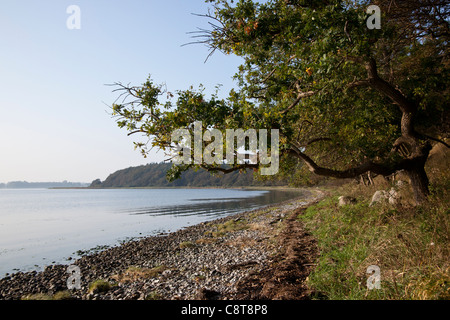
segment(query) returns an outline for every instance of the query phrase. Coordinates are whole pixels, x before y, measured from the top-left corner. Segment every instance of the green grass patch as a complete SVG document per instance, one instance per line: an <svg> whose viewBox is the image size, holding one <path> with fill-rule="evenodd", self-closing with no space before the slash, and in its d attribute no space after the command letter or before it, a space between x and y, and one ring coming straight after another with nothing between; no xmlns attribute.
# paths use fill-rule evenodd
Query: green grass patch
<svg viewBox="0 0 450 320"><path fill-rule="evenodd" d="M89 293L93 293L95 292L102 293L106 292L110 290L112 286L108 281L101 279L97 279L99 280L96 280L89 285Z"/></svg>
<svg viewBox="0 0 450 320"><path fill-rule="evenodd" d="M145 300L162 300L163 298L163 296L157 292L153 291L149 293L148 293L145 298Z"/></svg>
<svg viewBox="0 0 450 320"><path fill-rule="evenodd" d="M422 205L413 207L397 206L383 206L369 207L371 193L362 189L356 192L358 202L354 205L338 207L338 196L349 191L345 187L336 189L331 196L308 208L298 217L309 231L317 238L320 252L316 268L308 278L308 285L316 293L312 298L340 299L450 299L450 271L448 245L449 241L449 214L448 179L443 179L440 184L432 184L432 195L429 202ZM370 274L365 273L370 265L379 266L381 275L381 289L368 290L367 281Z"/></svg>

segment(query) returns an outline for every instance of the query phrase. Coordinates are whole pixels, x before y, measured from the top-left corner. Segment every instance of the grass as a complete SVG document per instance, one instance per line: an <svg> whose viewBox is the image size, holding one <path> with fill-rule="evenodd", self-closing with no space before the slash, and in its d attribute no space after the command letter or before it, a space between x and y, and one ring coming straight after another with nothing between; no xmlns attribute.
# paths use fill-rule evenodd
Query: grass
<svg viewBox="0 0 450 320"><path fill-rule="evenodd" d="M189 241L183 241L185 242L181 242L179 245L180 250L181 249L186 248L191 248L195 246L195 244L193 242Z"/></svg>
<svg viewBox="0 0 450 320"><path fill-rule="evenodd" d="M36 294L27 295L21 298L21 300L53 300L53 299L52 295L51 295L40 293Z"/></svg>
<svg viewBox="0 0 450 320"><path fill-rule="evenodd" d="M313 298L346 299L450 299L449 229L449 207L450 174L441 173L431 184L431 195L428 202L418 206L411 206L408 186L401 191L403 198L402 202L396 206L382 205L369 207L371 196L376 188L381 189L380 185L371 188L349 184L340 187L330 192L330 196L315 205L309 207L299 218L316 238L321 253L315 269L308 278L308 285L315 293ZM368 290L367 285L367 268L371 265L380 266L381 276L381 289ZM357 198L357 204L338 207L338 197L341 195L351 195Z"/></svg>
<svg viewBox="0 0 450 320"><path fill-rule="evenodd" d="M253 237L245 236L239 236L235 238L233 238L224 242L224 245L235 247L242 249L255 246L257 243L257 242Z"/></svg>
<svg viewBox="0 0 450 320"><path fill-rule="evenodd" d="M210 230L205 233L205 235L210 235L215 238L223 237L225 235L230 232L233 232L241 230L245 230L249 228L249 225L247 221L243 219L231 219L221 224L218 224L214 225L214 227L216 231L210 231Z"/></svg>
<svg viewBox="0 0 450 320"><path fill-rule="evenodd" d="M212 244L216 242L217 240L213 238L200 238L195 241L195 243L199 245L203 245Z"/></svg>
<svg viewBox="0 0 450 320"><path fill-rule="evenodd" d="M122 283L138 281L144 279L154 278L160 275L163 271L167 269L165 266L162 265L151 268L146 268L134 266L129 267L125 272L117 275L113 276L114 279Z"/></svg>
<svg viewBox="0 0 450 320"><path fill-rule="evenodd" d="M149 293L148 293L145 298L145 300L162 300L163 298L163 296L157 292L153 291Z"/></svg>
<svg viewBox="0 0 450 320"><path fill-rule="evenodd" d="M101 279L97 279L99 280L96 280L89 285L89 293L93 293L95 292L102 293L106 292L110 290L112 286L108 281Z"/></svg>
<svg viewBox="0 0 450 320"><path fill-rule="evenodd" d="M45 294L41 293L24 296L21 300L69 300L73 299L73 298L69 291L65 290L66 291L59 291L52 295L50 294Z"/></svg>

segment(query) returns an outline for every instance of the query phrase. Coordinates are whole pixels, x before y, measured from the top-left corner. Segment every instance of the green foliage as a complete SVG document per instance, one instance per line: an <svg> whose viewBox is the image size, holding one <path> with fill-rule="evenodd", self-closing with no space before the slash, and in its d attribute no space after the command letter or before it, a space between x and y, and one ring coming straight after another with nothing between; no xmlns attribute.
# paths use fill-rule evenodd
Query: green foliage
<svg viewBox="0 0 450 320"><path fill-rule="evenodd" d="M180 178L171 181L166 178L174 173L167 174L175 168L169 163L150 163L150 164L118 170L107 177L107 179L100 184L91 185L91 187L101 187L105 188L120 187L179 187L183 186L192 187L209 187L213 186L222 187L257 186L287 185L287 180L273 181L260 181L254 178L252 170L244 173L234 172L225 175L221 173L216 175L212 175L202 168L197 171L191 170L184 172L179 171Z"/></svg>
<svg viewBox="0 0 450 320"><path fill-rule="evenodd" d="M95 181L94 179L90 185L91 188L94 188L101 187L102 183L100 179L95 179Z"/></svg>
<svg viewBox="0 0 450 320"><path fill-rule="evenodd" d="M261 3L247 0L234 1L216 0L208 1L213 9L209 15L212 30L200 31L198 38L213 51L217 50L242 57L245 62L238 68L235 77L240 89L230 91L227 98L220 99L217 92L210 97L205 96L203 88L169 92L161 85L154 84L150 77L141 87L127 87L117 83L125 99L111 107L118 125L131 133L141 133L152 142L136 142L135 146L146 156L149 146L167 150L174 147L171 141L171 133L177 128L186 128L193 134L193 121L203 121L203 130L215 128L223 132L227 129L248 128L279 129L281 134L281 155L290 155L294 146L306 153L315 161L333 169L345 170L368 160L392 159L392 146L401 133L400 123L402 115L399 109L387 95L379 90L368 80L367 61L375 61L378 75L387 85L396 90L412 105L419 106L415 126L426 134L443 134L445 106L449 105L448 85L449 81L448 46L448 33L437 33L445 23L430 15L423 16L423 8L415 6L413 1L391 10L390 1L378 1L382 9L382 29L369 30L366 25L368 1L296 1L274 0ZM195 165L187 165L168 171L170 180L180 178L180 173ZM292 174L292 166L282 165L281 168ZM424 20L427 27L420 29ZM206 165L211 170L217 165ZM295 167L301 168L296 159ZM283 157L283 161L289 161L289 157Z"/></svg>

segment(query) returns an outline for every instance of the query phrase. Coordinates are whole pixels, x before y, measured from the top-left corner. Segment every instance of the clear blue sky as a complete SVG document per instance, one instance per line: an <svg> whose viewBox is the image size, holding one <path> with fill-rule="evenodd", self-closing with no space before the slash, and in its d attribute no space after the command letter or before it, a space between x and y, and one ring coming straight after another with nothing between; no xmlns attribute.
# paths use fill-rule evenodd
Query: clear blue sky
<svg viewBox="0 0 450 320"><path fill-rule="evenodd" d="M207 13L208 5L202 0L137 0L123 1L89 0L81 1L45 0L41 1L2 0L0 10L0 182L21 180L34 181L63 181L89 182L97 178L104 180L109 174L119 169L162 160L163 152L155 153L145 160L133 147L133 137L127 137L125 131L118 128L108 113L108 108L117 96L107 84L115 82L129 83L137 85L142 84L150 73L157 83L166 82L169 92L203 84L212 93L216 84L222 84L223 95L234 86L232 77L241 61L237 57L227 56L217 52L204 64L209 49L202 45L181 46L192 41L189 31L195 31L197 27L207 27L207 19L192 15L192 13ZM78 5L81 11L81 29L69 30L65 24L70 15L65 11L69 5Z"/></svg>

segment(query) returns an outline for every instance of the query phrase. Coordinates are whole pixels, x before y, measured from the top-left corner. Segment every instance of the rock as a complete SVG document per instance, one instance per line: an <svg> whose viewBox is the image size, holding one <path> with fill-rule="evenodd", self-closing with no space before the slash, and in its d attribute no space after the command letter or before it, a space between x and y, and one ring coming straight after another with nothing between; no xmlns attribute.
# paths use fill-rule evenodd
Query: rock
<svg viewBox="0 0 450 320"><path fill-rule="evenodd" d="M171 276L170 275L172 272L172 270L168 269L166 270L164 270L161 275L165 277Z"/></svg>
<svg viewBox="0 0 450 320"><path fill-rule="evenodd" d="M388 193L388 200L389 204L394 205L396 205L397 204L400 197L397 191L393 188L391 188L391 189Z"/></svg>
<svg viewBox="0 0 450 320"><path fill-rule="evenodd" d="M399 195L395 189L393 188L392 187L390 191L380 190L376 191L372 197L371 202L369 206L371 207L377 204L384 203L388 203L392 205L396 205L397 204L399 199L400 199Z"/></svg>
<svg viewBox="0 0 450 320"><path fill-rule="evenodd" d="M371 202L369 205L369 207L370 207L378 203L379 203L383 202L386 198L386 191L382 190L377 190L372 197Z"/></svg>
<svg viewBox="0 0 450 320"><path fill-rule="evenodd" d="M221 272L215 269L213 271L212 270L210 275L213 276L221 276L222 274Z"/></svg>
<svg viewBox="0 0 450 320"><path fill-rule="evenodd" d="M348 205L356 203L356 199L352 197L346 196L341 196L337 199L339 199L338 206L341 206Z"/></svg>

